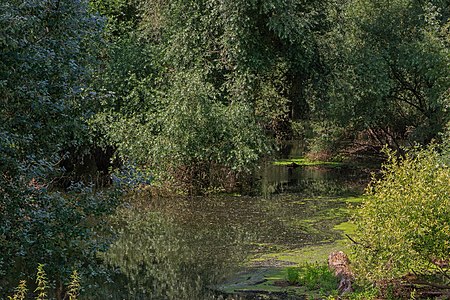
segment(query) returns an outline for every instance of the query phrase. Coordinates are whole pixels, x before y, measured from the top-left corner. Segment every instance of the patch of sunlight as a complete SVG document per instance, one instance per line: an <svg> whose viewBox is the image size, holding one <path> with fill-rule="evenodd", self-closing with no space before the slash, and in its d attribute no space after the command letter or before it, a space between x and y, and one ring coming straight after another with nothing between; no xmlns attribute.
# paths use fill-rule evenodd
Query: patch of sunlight
<svg viewBox="0 0 450 300"><path fill-rule="evenodd" d="M342 231L344 234L348 234L350 235L354 233L356 229L356 225L352 223L347 221L339 224L335 226L334 227L333 229Z"/></svg>

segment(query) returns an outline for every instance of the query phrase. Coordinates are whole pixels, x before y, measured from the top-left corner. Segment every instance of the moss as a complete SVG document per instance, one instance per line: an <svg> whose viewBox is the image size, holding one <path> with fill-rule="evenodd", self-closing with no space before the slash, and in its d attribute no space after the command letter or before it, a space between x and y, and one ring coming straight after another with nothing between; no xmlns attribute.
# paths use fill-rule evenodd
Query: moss
<svg viewBox="0 0 450 300"><path fill-rule="evenodd" d="M334 227L335 230L339 230L343 232L344 234L348 234L350 235L354 233L356 229L356 225L352 223L347 221L339 224L335 226Z"/></svg>
<svg viewBox="0 0 450 300"><path fill-rule="evenodd" d="M239 282L239 284L224 285L223 289L230 293L238 292L266 295L270 293L286 293L296 296L301 299L323 299L325 294L329 292L318 289L312 290L300 285L289 285L287 280L288 276L288 268L296 267L308 264L326 265L328 256L332 251L343 251L348 253L350 244L345 237L344 233L351 234L354 229L352 224L348 221L352 208L363 201L364 197L350 194L346 197L327 197L301 198L293 197L288 203L298 207L301 215L289 215L276 219L284 225L280 228L295 228L296 232L305 232L302 243L307 243L311 245L293 249L284 244L270 243L253 243L254 253L245 266L247 270L245 274L238 278L234 278L232 282ZM283 207L271 207L271 210L279 210Z"/></svg>
<svg viewBox="0 0 450 300"><path fill-rule="evenodd" d="M340 162L326 161L322 161L310 160L306 158L292 158L290 159L284 159L278 160L273 162L274 165L285 166L293 164L295 164L299 166L323 166L336 167L340 167L344 165L344 164Z"/></svg>
<svg viewBox="0 0 450 300"><path fill-rule="evenodd" d="M307 289L305 286L279 286L279 282L287 282L287 272L288 268L308 264L318 264L323 265L327 263L327 259L329 254L334 251L340 251L349 252L349 243L343 234L352 234L355 228L353 224L346 220L350 213L350 208L336 207L307 219L291 221L289 226L300 226L312 234L319 234L323 236L322 244L307 246L297 249L288 249L279 247L277 252L275 245L271 245L271 253L264 254L255 256L249 261L248 266L262 266L266 265L268 271L264 276L264 281L256 285L250 285L242 288L242 290L272 292L286 292L290 294L306 296L307 299L318 299L323 297L323 291ZM350 196L345 198L329 199L338 203L360 203L365 198ZM279 268L270 268L270 265L275 265Z"/></svg>
<svg viewBox="0 0 450 300"><path fill-rule="evenodd" d="M307 263L321 263L326 262L329 254L334 251L340 250L344 250L348 249L346 244L346 240L342 239L337 241L320 245L309 246L298 249L290 250L286 250L275 253L270 253L259 256L252 259L249 263L255 262L259 262L266 261L275 260L287 263L291 263L299 265Z"/></svg>
<svg viewBox="0 0 450 300"><path fill-rule="evenodd" d="M315 290L309 290L307 287L299 285L286 285L288 284L286 280L287 276L287 268L275 268L265 270L264 281L254 285L242 286L238 288L228 287L224 286L223 291L230 293L230 294L239 293L251 292L257 294L260 292L261 294L278 293L286 293L292 296L298 296L298 298L302 299L306 297L306 299L318 299L322 296L319 291ZM244 275L248 277L248 274Z"/></svg>
<svg viewBox="0 0 450 300"><path fill-rule="evenodd" d="M367 197L368 196L351 196L344 198L339 198L341 199L347 203L355 204L359 204L363 202Z"/></svg>

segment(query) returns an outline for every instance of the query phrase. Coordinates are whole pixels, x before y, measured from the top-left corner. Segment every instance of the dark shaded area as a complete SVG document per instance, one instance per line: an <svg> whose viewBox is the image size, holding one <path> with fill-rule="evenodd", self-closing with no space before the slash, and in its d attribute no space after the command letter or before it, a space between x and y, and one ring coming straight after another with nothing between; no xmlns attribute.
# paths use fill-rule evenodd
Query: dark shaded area
<svg viewBox="0 0 450 300"><path fill-rule="evenodd" d="M104 187L111 184L111 171L120 166L120 162L117 160L112 161L116 150L111 146L103 147L94 146L84 149L72 149L65 152L59 166L63 169L64 175L58 179L57 184L68 188L72 183L81 181L87 183L93 183L100 187Z"/></svg>

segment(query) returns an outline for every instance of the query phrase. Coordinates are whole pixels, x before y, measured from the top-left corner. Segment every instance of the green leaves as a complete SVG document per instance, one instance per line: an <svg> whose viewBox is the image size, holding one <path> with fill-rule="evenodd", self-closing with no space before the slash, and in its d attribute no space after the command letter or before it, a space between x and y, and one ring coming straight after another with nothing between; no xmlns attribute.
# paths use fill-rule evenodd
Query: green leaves
<svg viewBox="0 0 450 300"><path fill-rule="evenodd" d="M15 292L13 296L8 296L8 300L26 300L26 297L28 290L26 286L26 282L25 280L21 280L18 286L15 290Z"/></svg>
<svg viewBox="0 0 450 300"><path fill-rule="evenodd" d="M447 157L442 157L434 146L430 148L410 153L405 159L397 160L392 152L390 155L390 160L383 170L381 179L374 179L369 192L371 196L357 212L355 221L358 228L355 238L360 244L355 247L356 261L360 275L369 280L389 279L404 275L412 270L418 273L425 273L435 269L434 261L447 259L450 252L450 246L448 242L450 237L450 188L450 171Z"/></svg>
<svg viewBox="0 0 450 300"><path fill-rule="evenodd" d="M3 43L0 59L0 93L2 97L0 108L0 130L28 139L30 145L24 145L25 149L18 149L34 155L51 154L60 149L61 145L70 143L77 130L82 131L81 117L84 112L78 109L82 107L87 110L88 104L86 98L81 97L81 91L86 88L93 61L93 50L98 41L101 25L100 20L87 14L87 4L83 1L79 2L67 1L7 1L1 4L0 23L0 33Z"/></svg>
<svg viewBox="0 0 450 300"><path fill-rule="evenodd" d="M44 269L44 265L43 264L39 264L37 269L36 282L37 287L36 288L34 292L38 294L37 295L36 300L46 300L47 298L48 281L46 273Z"/></svg>
<svg viewBox="0 0 450 300"><path fill-rule="evenodd" d="M69 300L76 300L78 297L80 290L81 286L80 282L80 278L77 271L75 270L74 269L70 278L70 282L68 286L68 290L67 293L69 297Z"/></svg>
<svg viewBox="0 0 450 300"><path fill-rule="evenodd" d="M316 1L218 1L174 0L163 4L157 0L149 0L137 8L139 12L133 20L139 23L132 32L119 34L110 45L107 65L98 80L106 90L113 92L106 97L102 107L103 111L92 119L94 126L100 125L102 133L119 148L119 156L149 166L159 174L182 167L195 168L195 164L229 168L237 172L251 170L259 158L270 152L271 135L280 140L289 136L289 118L306 118L308 107L304 90L314 71L310 68L318 59L315 53L314 31L321 30L324 8ZM123 3L116 4L112 1L95 1L94 7L108 16L111 23L115 21ZM114 26L126 26L118 22Z"/></svg>
<svg viewBox="0 0 450 300"><path fill-rule="evenodd" d="M438 2L422 3L406 0L386 1L356 0L350 1L339 18L344 20L344 29L335 30L335 36L330 37L331 43L338 45L335 61L330 61L337 71L332 73L331 89L330 112L345 125L353 125L359 129L367 128L380 129L387 133L377 136L394 147L397 140L405 140L427 144L441 131L448 120L448 114L445 114L445 104L443 97L450 86L448 81L450 66L448 50L441 33L449 17L444 13L445 4Z"/></svg>
<svg viewBox="0 0 450 300"><path fill-rule="evenodd" d="M39 263L37 268L36 281L36 287L34 291L35 300L46 300L48 296L49 284L48 280L47 275L44 269L45 265L40 263ZM79 276L76 270L72 271L71 280L67 288L67 295L69 298L69 300L76 300L78 296L80 288ZM8 300L27 300L28 289L25 280L21 280L18 286L15 290L14 296L8 296Z"/></svg>
<svg viewBox="0 0 450 300"><path fill-rule="evenodd" d="M113 198L94 197L89 191L72 191L65 195L54 191L55 178L62 173L58 166L66 148L78 148L91 140L84 119L93 114L92 94L88 92L93 70L98 66L97 58L102 26L101 19L88 13L88 1L51 0L47 1L23 0L13 0L0 3L0 95L0 250L1 272L15 278L23 275L30 278L38 262L45 261L52 280L61 282L70 275L67 269L87 263L96 264L95 253L104 246L93 238L94 232L86 220L106 213L114 204ZM9 278L1 277L0 288L2 293L12 286ZM41 289L42 299L53 291ZM54 282L47 282L50 287Z"/></svg>

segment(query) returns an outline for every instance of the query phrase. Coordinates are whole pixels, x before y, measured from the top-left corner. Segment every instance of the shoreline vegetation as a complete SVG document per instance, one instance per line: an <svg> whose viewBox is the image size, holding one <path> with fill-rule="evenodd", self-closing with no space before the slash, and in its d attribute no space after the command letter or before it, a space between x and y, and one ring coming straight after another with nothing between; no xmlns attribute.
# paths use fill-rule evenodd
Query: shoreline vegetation
<svg viewBox="0 0 450 300"><path fill-rule="evenodd" d="M336 167L342 167L347 165L341 162L329 161L311 160L307 158L303 158L301 157L299 158L294 158L275 160L277 161L272 162L273 165L282 166L292 167L309 166L317 166Z"/></svg>
<svg viewBox="0 0 450 300"><path fill-rule="evenodd" d="M368 226L361 226L357 222L369 222L370 214L359 220L358 215L368 213L364 206L369 205L378 197L395 197L397 188L379 196L380 190L377 186L389 188L398 179L400 186L409 186L403 180L413 180L420 190L420 184L429 189L436 185L441 191L442 196L439 201L430 202L429 205L441 205L438 211L446 212L449 174L448 165L448 149L445 147L438 150L432 145L430 148L408 153L406 158L397 158L394 153L386 152L390 160L372 181L364 195L358 195L353 192L343 196L318 198L305 198L291 202L301 206L310 201L321 201L343 203L338 210L327 208L313 218L292 219L292 226L308 229L310 234L324 233L327 229L337 234L331 242L326 240L297 248L290 249L272 244L255 246L259 249L265 249L250 256L244 266L239 267L240 271L236 273L228 273L226 280L218 285L214 284L208 288L229 298L248 299L257 299L261 297L269 299L339 299L409 299L413 297L424 299L431 297L446 297L446 243L442 244L444 257L440 259L433 258L421 273L401 275L392 276L390 280L381 280L375 279L367 283L359 277L353 285L353 292L339 295L337 278L330 271L326 262L329 254L336 251L343 251L350 255L352 270L354 267L357 276L361 276L359 269L363 260L358 252L364 250L363 259L371 252L364 239L370 236L366 233L362 233ZM298 165L294 168L302 166L313 170L317 167L331 170L342 167L342 163L329 163L296 158L282 160L272 165L282 168L289 167L293 161ZM27 288L22 281L11 299L26 299ZM422 197L404 198L407 194L405 190L400 197L411 202L395 202L399 205L417 206L412 202L421 201ZM421 171L427 175L427 181L420 183L420 175ZM445 237L446 221L444 216L442 229ZM388 236L389 242L384 251L389 251L389 245L394 241ZM72 294L78 295L77 287L70 285L73 289ZM428 216L434 223L438 220ZM424 191L425 195L429 196L430 191ZM424 221L419 221L420 226L424 226ZM437 176L441 179L434 179L430 176ZM375 267L369 267L372 274ZM421 213L425 213L423 203ZM402 177L403 171L408 177ZM390 236L384 230L383 235ZM330 221L330 226L323 225ZM373 217L379 216L377 211ZM376 241L380 240L377 233ZM429 246L434 248L436 243ZM134 230L141 230L138 226ZM76 282L80 284L78 276ZM406 229L402 228L400 234ZM47 299L45 294L42 299ZM405 241L410 245L411 241ZM387 274L391 274L391 269Z"/></svg>

